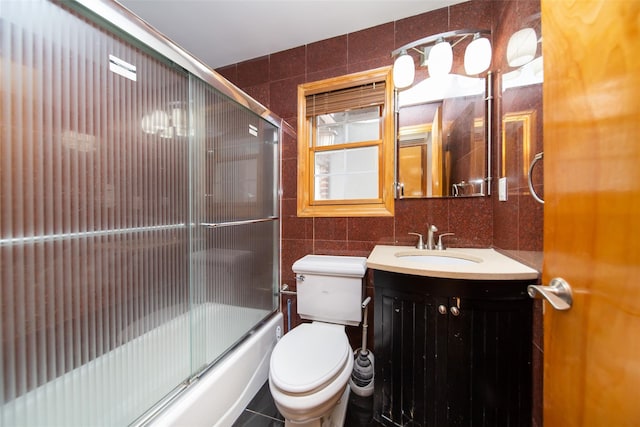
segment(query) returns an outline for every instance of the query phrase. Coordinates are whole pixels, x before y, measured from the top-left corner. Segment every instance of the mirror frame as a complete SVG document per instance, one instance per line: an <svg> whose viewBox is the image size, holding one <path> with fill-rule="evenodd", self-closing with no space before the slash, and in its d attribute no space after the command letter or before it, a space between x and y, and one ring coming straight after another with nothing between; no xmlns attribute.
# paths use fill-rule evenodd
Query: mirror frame
<svg viewBox="0 0 640 427"><path fill-rule="evenodd" d="M502 128L500 156L501 163L499 176L503 178L508 177L506 161L508 157L507 148L513 144L509 144L507 132L507 123L521 123L521 133L520 137L522 142L521 146L522 156L522 165L518 166L522 168L521 172L523 176L528 176L531 158L532 142L536 137L534 123L536 123L537 110L523 110L525 111L511 112L503 114L501 126Z"/></svg>

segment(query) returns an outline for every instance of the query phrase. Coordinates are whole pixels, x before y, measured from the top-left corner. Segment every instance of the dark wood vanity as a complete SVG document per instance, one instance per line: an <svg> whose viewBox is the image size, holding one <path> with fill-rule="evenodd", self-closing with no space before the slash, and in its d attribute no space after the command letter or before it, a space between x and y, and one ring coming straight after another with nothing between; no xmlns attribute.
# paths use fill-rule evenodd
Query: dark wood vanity
<svg viewBox="0 0 640 427"><path fill-rule="evenodd" d="M532 402L532 301L527 294L527 285L536 284L537 279L503 280L475 280L432 277L374 270L375 302L374 334L375 338L375 371L374 418L385 426L530 426Z"/></svg>

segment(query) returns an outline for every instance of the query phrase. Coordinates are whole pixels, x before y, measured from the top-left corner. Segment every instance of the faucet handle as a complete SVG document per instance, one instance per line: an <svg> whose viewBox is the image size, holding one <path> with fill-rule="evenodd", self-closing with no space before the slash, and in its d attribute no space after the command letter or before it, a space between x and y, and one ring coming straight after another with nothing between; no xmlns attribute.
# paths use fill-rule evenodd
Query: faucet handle
<svg viewBox="0 0 640 427"><path fill-rule="evenodd" d="M451 235L455 235L455 233L443 233L441 234L440 234L438 239L438 243L436 247L436 250L444 250L446 249L442 241L442 237Z"/></svg>
<svg viewBox="0 0 640 427"><path fill-rule="evenodd" d="M410 232L407 234L411 235L415 235L419 237L416 247L418 249L425 249L424 240L423 242L423 237L421 234L413 232Z"/></svg>

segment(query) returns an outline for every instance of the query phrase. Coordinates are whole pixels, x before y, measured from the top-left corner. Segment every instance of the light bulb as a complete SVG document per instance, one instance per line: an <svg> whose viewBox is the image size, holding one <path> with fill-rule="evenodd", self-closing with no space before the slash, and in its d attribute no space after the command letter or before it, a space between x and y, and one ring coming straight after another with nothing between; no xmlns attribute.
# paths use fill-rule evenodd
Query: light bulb
<svg viewBox="0 0 640 427"><path fill-rule="evenodd" d="M393 79L395 87L399 89L405 88L411 85L413 82L415 74L415 67L413 59L406 51L402 51L400 55L396 59L393 68Z"/></svg>
<svg viewBox="0 0 640 427"><path fill-rule="evenodd" d="M525 28L516 32L510 37L507 48L507 62L512 67L518 67L528 63L534 58L537 50L537 37L534 29L530 28Z"/></svg>
<svg viewBox="0 0 640 427"><path fill-rule="evenodd" d="M165 112L161 110L156 110L143 116L141 126L144 133L150 134L154 134L163 133L166 129L170 127L170 120L169 115Z"/></svg>
<svg viewBox="0 0 640 427"><path fill-rule="evenodd" d="M464 61L465 71L467 75L476 75L481 73L488 69L491 65L492 51L491 43L488 39L483 37L481 38L476 36L468 46L465 51Z"/></svg>
<svg viewBox="0 0 640 427"><path fill-rule="evenodd" d="M436 44L430 50L428 58L428 65L429 75L432 77L437 77L449 74L451 70L453 62L453 52L450 43L444 41Z"/></svg>

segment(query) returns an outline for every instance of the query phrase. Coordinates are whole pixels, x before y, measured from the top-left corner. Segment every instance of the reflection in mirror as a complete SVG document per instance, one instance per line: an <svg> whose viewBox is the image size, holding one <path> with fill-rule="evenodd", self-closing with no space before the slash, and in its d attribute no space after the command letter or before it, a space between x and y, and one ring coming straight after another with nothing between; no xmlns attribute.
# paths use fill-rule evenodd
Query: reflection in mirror
<svg viewBox="0 0 640 427"><path fill-rule="evenodd" d="M511 195L530 194L527 180L532 162L542 151L542 135L541 131L543 66L540 13L536 13L523 20L521 24L510 33L506 51L506 61L501 79L501 132L499 177L508 183L507 193ZM536 168L536 182L542 184L541 168ZM537 188L538 192L543 188Z"/></svg>
<svg viewBox="0 0 640 427"><path fill-rule="evenodd" d="M543 83L543 61L541 53L542 52L540 44L542 40L540 24L541 13L537 13L527 18L524 22L525 27L514 32L509 38L506 54L507 65L511 68L511 71L505 72L502 76L502 90Z"/></svg>
<svg viewBox="0 0 640 427"><path fill-rule="evenodd" d="M402 166L398 171L398 178L400 183L402 183L402 195L405 197L424 197L432 195L432 185L431 176L427 173L428 169L428 165L432 158L430 148L432 147L431 132L432 124L421 124L417 125L400 127L398 138L398 148L399 162Z"/></svg>
<svg viewBox="0 0 640 427"><path fill-rule="evenodd" d="M517 172L508 170L507 161L508 158L514 158L514 156L509 157L507 152L507 147L519 147L521 154L520 156L522 160L521 165L517 166L521 169L522 176L527 176L530 164L532 145L532 140L536 140L535 129L532 124L536 123L536 110L508 113L503 115L502 124L502 138L501 159L500 176L505 177L509 175L509 172Z"/></svg>
<svg viewBox="0 0 640 427"><path fill-rule="evenodd" d="M503 91L514 88L537 84L542 84L543 80L543 59L541 55L530 62L516 69L503 74L502 79L502 87Z"/></svg>
<svg viewBox="0 0 640 427"><path fill-rule="evenodd" d="M486 196L487 166L487 150L485 120L487 108L486 84L484 78L469 77L453 74L435 78L431 77L398 94L398 147L397 158L399 197L404 198Z"/></svg>

